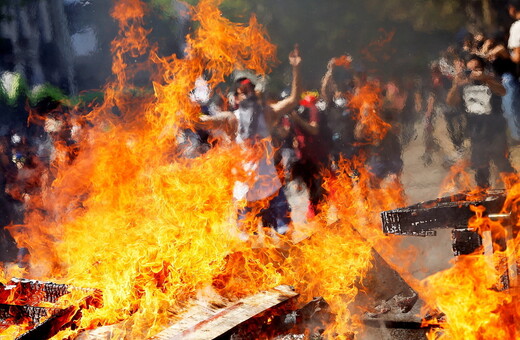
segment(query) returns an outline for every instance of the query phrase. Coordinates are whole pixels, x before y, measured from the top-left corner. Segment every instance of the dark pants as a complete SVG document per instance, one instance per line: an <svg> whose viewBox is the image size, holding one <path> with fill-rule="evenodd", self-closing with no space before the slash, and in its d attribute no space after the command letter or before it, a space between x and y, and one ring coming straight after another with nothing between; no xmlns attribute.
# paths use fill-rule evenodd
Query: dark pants
<svg viewBox="0 0 520 340"><path fill-rule="evenodd" d="M465 131L466 121L465 117L457 110L451 109L446 109L444 112L445 119L446 121L447 127L451 141L457 151L461 150L464 140L465 136L464 135Z"/></svg>
<svg viewBox="0 0 520 340"><path fill-rule="evenodd" d="M494 162L497 168L500 173L514 173L515 171L508 157L509 153L506 132L507 127L503 117L496 115L485 115L477 116L476 115L468 117L467 131L471 142L471 166L476 172L475 177L476 183L479 187L484 188L490 187L489 179L491 162Z"/></svg>
<svg viewBox="0 0 520 340"><path fill-rule="evenodd" d="M323 179L320 172L323 168L323 163L319 162L313 162L309 160L299 160L293 165L292 174L292 179L300 178L306 185L309 191L309 198L310 204L317 213L319 209L319 205L323 200L325 196L325 191L322 186L323 182Z"/></svg>
<svg viewBox="0 0 520 340"><path fill-rule="evenodd" d="M257 222L259 217L260 218L264 227L269 227L274 229L278 232L283 233L287 230L291 222L291 216L290 218L291 209L283 189L281 187L276 194L265 200L250 202L248 202L246 206L238 211L238 219L239 227L244 231L251 232L255 232Z"/></svg>

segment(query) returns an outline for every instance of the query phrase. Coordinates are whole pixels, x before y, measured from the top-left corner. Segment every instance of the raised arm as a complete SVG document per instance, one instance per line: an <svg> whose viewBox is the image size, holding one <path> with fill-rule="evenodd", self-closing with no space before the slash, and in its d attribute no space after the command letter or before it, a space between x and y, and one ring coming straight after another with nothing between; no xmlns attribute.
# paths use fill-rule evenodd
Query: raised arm
<svg viewBox="0 0 520 340"><path fill-rule="evenodd" d="M269 105L275 117L272 117L275 119L287 113L297 105L302 92L301 81L300 66L301 62L301 58L299 55L299 51L297 45L289 55L289 62L292 67L292 76L291 91L290 96L278 102Z"/></svg>
<svg viewBox="0 0 520 340"><path fill-rule="evenodd" d="M451 106L457 106L462 103L462 98L460 89L463 84L467 83L467 80L463 79L458 74L453 80L452 86L447 94L446 103Z"/></svg>
<svg viewBox="0 0 520 340"><path fill-rule="evenodd" d="M205 115L200 117L198 122L196 123L196 127L202 128L208 130L220 129L226 132L232 140L235 136L238 128L238 122L234 114L228 111L224 111L212 116Z"/></svg>
<svg viewBox="0 0 520 340"><path fill-rule="evenodd" d="M335 58L333 58L328 62L327 66L327 70L325 74L322 79L321 83L320 94L323 100L325 100L327 103L331 101L334 90L332 87L333 83L332 78L333 70L335 62Z"/></svg>
<svg viewBox="0 0 520 340"><path fill-rule="evenodd" d="M481 81L487 84L492 92L496 95L500 96L504 96L506 94L506 90L504 86L502 84L494 75L481 73L483 74L473 76L471 77L477 80Z"/></svg>
<svg viewBox="0 0 520 340"><path fill-rule="evenodd" d="M456 74L452 82L452 86L447 94L446 103L451 106L456 106L462 103L462 98L460 88L464 85L470 81L463 75L464 69L464 63L460 60L455 60L454 66Z"/></svg>
<svg viewBox="0 0 520 340"><path fill-rule="evenodd" d="M520 47L515 47L517 48L513 48L511 52L511 59L514 63L519 64L520 64Z"/></svg>

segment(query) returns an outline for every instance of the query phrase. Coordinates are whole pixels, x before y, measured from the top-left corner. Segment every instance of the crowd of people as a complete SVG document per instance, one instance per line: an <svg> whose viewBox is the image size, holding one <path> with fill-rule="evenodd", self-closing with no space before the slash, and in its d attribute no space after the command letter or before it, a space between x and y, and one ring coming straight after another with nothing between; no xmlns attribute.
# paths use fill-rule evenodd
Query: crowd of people
<svg viewBox="0 0 520 340"><path fill-rule="evenodd" d="M298 181L308 189L309 199L307 218L311 219L319 213L321 204L327 195L322 185L324 171L336 171L339 159L363 156L363 168L371 174L370 184L375 187L388 178L398 182L403 168L402 149L417 136L416 127L424 126L424 153L421 158L426 166L430 165L438 152L443 154L442 165L447 168L466 156L474 175L475 186L482 190L497 186L491 180L492 163L500 174L512 174L516 172L509 159L509 145L520 143L520 90L519 79L520 45L520 2L513 0L508 5L509 14L515 21L509 32L467 33L464 38L449 47L429 65L429 75L426 80L412 74L404 74L398 77L367 72L348 55L330 59L318 91L304 91L299 84L300 57L296 63L297 49L291 53L290 61L293 68L293 83L289 96L279 101L255 90L256 77L239 77L229 98L229 111L220 111L203 116L201 128L227 130L231 139L254 151L267 150L255 163L247 162L242 165L250 170L255 181L241 188L242 195L235 197L247 201L246 213L262 218L264 224L284 234L290 222L290 207L283 192L284 185L289 181ZM445 119L453 152L448 152L439 145L435 133L436 120L441 116ZM382 134L375 138L363 117L376 110ZM353 104L367 87L377 94L377 100L360 106ZM259 149L257 144L267 138L270 142ZM274 144L276 151L271 159L267 158ZM244 212L240 212L239 221L244 219Z"/></svg>
<svg viewBox="0 0 520 340"><path fill-rule="evenodd" d="M366 71L361 63L350 55L331 58L326 67L322 80L315 90L303 90L301 75L302 60L297 47L289 54L289 63L292 69L291 88L279 96L268 94L262 79L246 72L237 72L230 92L225 100L221 95L212 99L192 93L193 100L201 105L202 112L197 131L185 130L179 141L179 149L191 157L207 151L217 143L238 143L244 151L240 166L252 179L235 183L234 194L235 200L245 202L238 210L238 226L244 232L255 233L258 221L282 235L291 229L291 208L284 187L293 180L308 189L307 220L314 219L328 194L323 186L323 172L335 173L342 159L361 158L363 170L355 167L350 170L354 177L357 171L367 171L371 174L370 186L379 187L384 180L399 181L403 168L402 150L417 136L417 127L424 127L424 153L421 158L428 167L439 152L443 154L442 165L448 167L454 163L454 155L447 155L437 142L434 129L440 116L444 119L456 158L469 153L470 168L475 171L475 185L484 190L494 186L490 179L491 163L495 164L500 173L515 173L508 156L510 143L520 144L520 0L511 0L508 6L509 13L515 21L509 32L469 33L460 41L450 46L428 66L428 78L409 73L391 76ZM31 139L15 131L0 140L0 207L3 226L22 222L27 202L52 175L47 169L59 150L57 144L64 143L70 146L74 144L73 127L55 103L38 113L45 115L45 121ZM0 240L3 259L15 256L16 248L8 233L3 228ZM359 98L368 94L376 99ZM73 162L74 154L66 154L69 159ZM378 133L371 124L377 125Z"/></svg>

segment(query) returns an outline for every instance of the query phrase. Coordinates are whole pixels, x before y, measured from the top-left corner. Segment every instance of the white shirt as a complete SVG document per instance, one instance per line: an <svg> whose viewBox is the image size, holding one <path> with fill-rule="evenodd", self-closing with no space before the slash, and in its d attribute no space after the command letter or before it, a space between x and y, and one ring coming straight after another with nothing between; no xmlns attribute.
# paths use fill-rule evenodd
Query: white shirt
<svg viewBox="0 0 520 340"><path fill-rule="evenodd" d="M520 47L520 20L517 20L511 25L510 30L510 34L508 42L508 48L511 50Z"/></svg>
<svg viewBox="0 0 520 340"><path fill-rule="evenodd" d="M260 143L264 147L259 150L260 154L252 156L253 160L241 160L243 170L249 175L250 179L248 183L237 181L235 183L233 194L235 199L239 200L256 201L270 197L278 191L282 185L277 173L274 163L273 156L274 151L269 138ZM240 115L237 109L234 113L240 124L250 123L252 120ZM244 145L246 153L254 151L248 148L239 134L236 139L238 143ZM267 129L264 118L262 118L263 123L259 124Z"/></svg>
<svg viewBox="0 0 520 340"><path fill-rule="evenodd" d="M491 106L492 94L491 89L485 85L465 85L462 91L462 94L466 112L477 115L490 115L492 112L492 104Z"/></svg>

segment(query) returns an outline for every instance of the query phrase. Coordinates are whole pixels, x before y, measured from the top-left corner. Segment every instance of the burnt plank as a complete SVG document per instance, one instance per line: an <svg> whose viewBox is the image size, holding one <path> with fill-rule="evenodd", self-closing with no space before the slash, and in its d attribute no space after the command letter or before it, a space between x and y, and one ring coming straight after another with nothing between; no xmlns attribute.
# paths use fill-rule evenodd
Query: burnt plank
<svg viewBox="0 0 520 340"><path fill-rule="evenodd" d="M482 238L478 233L478 232L466 229L452 229L452 247L454 256L467 255L474 253L477 249L483 245Z"/></svg>
<svg viewBox="0 0 520 340"><path fill-rule="evenodd" d="M9 326L22 323L27 321L31 324L38 324L41 319L52 313L58 311L51 309L42 307L26 306L0 304L0 326Z"/></svg>
<svg viewBox="0 0 520 340"><path fill-rule="evenodd" d="M383 224L383 231L388 234L418 236L426 236L435 235L435 229L444 228L463 229L467 227L469 219L474 216L474 212L470 211L470 206L484 206L486 211L495 213L500 211L506 199L506 193L502 190L495 190L486 194L485 197L477 198L473 197L468 194L458 194L420 203L406 207L382 212L381 217Z"/></svg>
<svg viewBox="0 0 520 340"><path fill-rule="evenodd" d="M188 312L182 319L152 338L154 340L193 339L215 339L260 314L272 308L278 307L296 298L298 295L290 286L280 286L273 289L256 294L242 299L228 306L221 308L214 308L207 306L200 306Z"/></svg>
<svg viewBox="0 0 520 340"><path fill-rule="evenodd" d="M50 317L32 329L16 338L16 340L43 340L50 339L60 331L63 329L70 327L76 321L80 318L80 308L76 306L70 306L56 312Z"/></svg>

